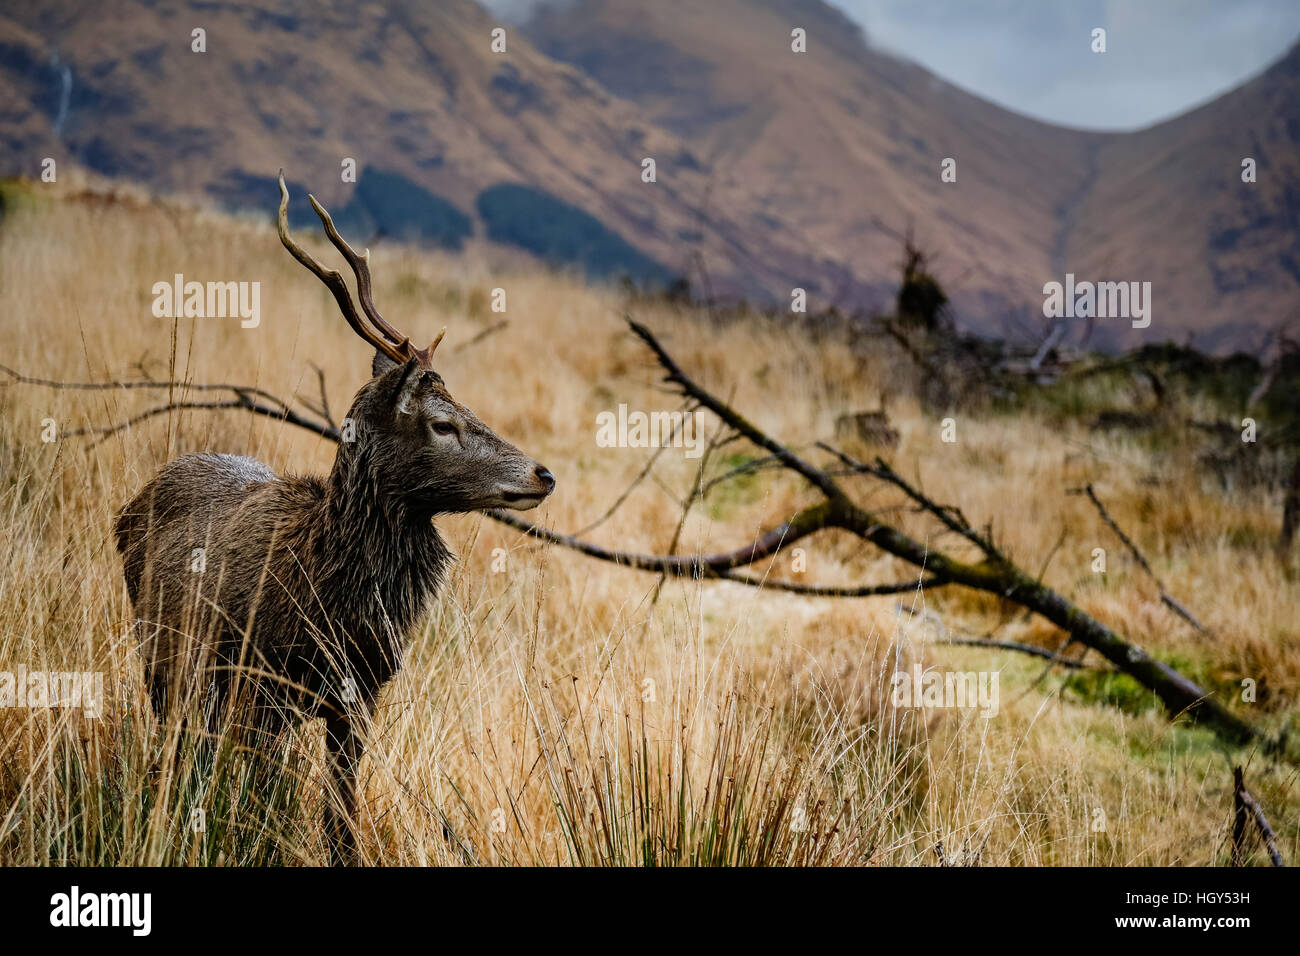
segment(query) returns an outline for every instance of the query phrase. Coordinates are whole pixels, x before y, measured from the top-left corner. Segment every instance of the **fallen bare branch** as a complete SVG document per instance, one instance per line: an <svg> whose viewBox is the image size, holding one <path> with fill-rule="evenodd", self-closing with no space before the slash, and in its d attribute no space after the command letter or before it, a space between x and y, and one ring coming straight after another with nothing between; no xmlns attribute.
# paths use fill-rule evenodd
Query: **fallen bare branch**
<svg viewBox="0 0 1300 956"><path fill-rule="evenodd" d="M829 509L824 505L815 505L801 511L788 521L759 535L752 545L717 554L673 555L639 554L612 550L571 535L566 535L537 525L504 511L495 510L485 512L494 519L547 542L560 545L590 556L631 568L673 576L694 578L723 577L724 573L774 555L783 547L826 528ZM916 587L914 582L908 589Z"/></svg>
<svg viewBox="0 0 1300 956"><path fill-rule="evenodd" d="M1241 745L1258 737L1253 727L1213 699L1206 691L1163 661L1157 660L1012 563L993 544L989 535L977 533L958 510L937 504L899 476L881 458L869 467L835 451L836 457L899 488L924 510L980 548L984 558L975 564L932 549L853 503L829 473L812 465L695 382L681 369L647 328L628 319L631 327L657 357L668 381L713 412L753 444L770 452L791 470L798 472L825 495L825 527L839 527L928 572L939 582L959 584L996 595L1032 610L1068 632L1077 642L1096 651L1156 695L1173 716L1185 713L1211 727L1226 740Z"/></svg>
<svg viewBox="0 0 1300 956"><path fill-rule="evenodd" d="M806 462L787 447L760 430L728 405L700 387L687 376L646 327L628 318L629 327L653 352L666 373L665 380L677 386L681 392L712 412L750 442L768 451L788 468L802 475L829 498L843 497L843 493L832 479L822 470Z"/></svg>

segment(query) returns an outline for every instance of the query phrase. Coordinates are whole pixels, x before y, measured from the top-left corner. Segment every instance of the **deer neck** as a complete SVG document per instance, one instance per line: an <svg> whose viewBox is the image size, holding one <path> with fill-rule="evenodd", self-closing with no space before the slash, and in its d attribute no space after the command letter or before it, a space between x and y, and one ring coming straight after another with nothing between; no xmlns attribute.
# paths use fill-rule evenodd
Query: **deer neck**
<svg viewBox="0 0 1300 956"><path fill-rule="evenodd" d="M451 555L428 514L416 511L399 496L386 491L367 448L360 444L342 448L329 475L322 505L326 513L327 540L321 542L330 553L329 563L335 570L336 583L346 588L340 600L365 607L377 598L385 615L404 629L412 624L438 587Z"/></svg>

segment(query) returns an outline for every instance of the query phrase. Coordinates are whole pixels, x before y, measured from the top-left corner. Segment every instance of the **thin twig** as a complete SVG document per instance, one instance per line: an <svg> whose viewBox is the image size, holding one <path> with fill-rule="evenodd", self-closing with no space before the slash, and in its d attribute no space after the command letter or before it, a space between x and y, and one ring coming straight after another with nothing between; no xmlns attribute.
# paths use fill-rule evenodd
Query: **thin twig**
<svg viewBox="0 0 1300 956"><path fill-rule="evenodd" d="M838 458L853 471L871 475L894 485L902 490L924 510L932 514L951 530L975 544L989 557L1002 557L989 536L982 535L972 527L958 507L939 504L930 499L919 489L911 485L878 456L872 465L859 461L824 441L818 441L816 446Z"/></svg>
<svg viewBox="0 0 1300 956"><path fill-rule="evenodd" d="M253 401L242 395L236 399L210 402L172 402L168 405L152 408L111 426L75 428L64 433L67 438L85 435L97 435L99 440L91 444L95 447L114 434L127 429L144 420L176 410L187 409L215 410L228 409L243 409L257 415L287 422L338 442L340 435L338 429L330 425L314 421L288 408L274 408Z"/></svg>
<svg viewBox="0 0 1300 956"><path fill-rule="evenodd" d="M1057 664L1068 669L1081 669L1090 670L1095 668L1076 659L1059 656L1052 651L1044 648L1001 639L973 638L947 638L930 641L928 643L947 645L986 647L1015 651L1048 660L1052 664Z"/></svg>
<svg viewBox="0 0 1300 956"><path fill-rule="evenodd" d="M706 498L708 494L715 486L745 475L765 470L778 469L784 467L774 456L768 455L752 459L731 469L726 472L711 479L703 485L700 491L701 498Z"/></svg>
<svg viewBox="0 0 1300 956"><path fill-rule="evenodd" d="M700 497L704 472L713 453L717 447L724 430L721 424L711 437L697 467L690 491L683 500L678 521L667 549L669 555L676 554L681 535L695 501ZM661 574L650 602L650 607L656 607L667 578L667 573Z"/></svg>
<svg viewBox="0 0 1300 956"><path fill-rule="evenodd" d="M16 382L61 390L86 390L91 391L114 390L148 390L177 389L206 392L223 390L238 394L248 394L287 408L288 404L281 399L259 388L234 384L203 384L172 380L132 381L110 381L101 383L67 382L26 376L4 365L0 365L0 371L10 375Z"/></svg>
<svg viewBox="0 0 1300 956"><path fill-rule="evenodd" d="M324 373L319 365L311 363L317 375L319 392L319 404L313 404L300 396L297 396L299 401L310 411L318 415L329 424L337 428L337 423L333 417L329 405Z"/></svg>
<svg viewBox="0 0 1300 956"><path fill-rule="evenodd" d="M939 616L926 612L919 612L903 604L897 604L896 610L927 621L937 622L941 636L923 642L928 644L943 645L985 647L1014 651L1049 660L1049 667L1053 664L1059 664L1069 669L1093 670L1097 668L1074 659L1061 656L1059 650L1055 653L1047 649L1010 640L971 636L948 636L954 633Z"/></svg>
<svg viewBox="0 0 1300 956"><path fill-rule="evenodd" d="M1162 602L1199 632L1208 636L1212 632L1200 622L1185 606L1170 594L1136 545L1113 518L1095 493L1092 485L1087 483L1081 491L1091 500L1103 521L1108 525L1130 552L1136 561L1156 585ZM1079 489L1069 489L1066 494L1081 494Z"/></svg>
<svg viewBox="0 0 1300 956"><path fill-rule="evenodd" d="M1242 866L1244 862L1245 848L1245 835L1248 821L1253 821L1263 841L1273 866L1280 867L1285 866L1277 848L1274 832L1258 803L1244 785L1244 772L1242 767L1236 765L1233 769L1234 781L1234 823L1232 833L1232 866Z"/></svg>
<svg viewBox="0 0 1300 956"><path fill-rule="evenodd" d="M469 348L481 342L485 339L494 334L505 329L509 324L509 320L502 320L484 329L471 338L455 346L454 351L461 351Z"/></svg>
<svg viewBox="0 0 1300 956"><path fill-rule="evenodd" d="M652 471L659 458L675 441L677 433L683 425L686 416L691 414L696 406L694 402L686 402L677 410L684 415L676 418L668 441L661 443L648 460L645 466L602 515L587 525L574 532L575 537L583 536L594 530L614 515L634 491Z"/></svg>

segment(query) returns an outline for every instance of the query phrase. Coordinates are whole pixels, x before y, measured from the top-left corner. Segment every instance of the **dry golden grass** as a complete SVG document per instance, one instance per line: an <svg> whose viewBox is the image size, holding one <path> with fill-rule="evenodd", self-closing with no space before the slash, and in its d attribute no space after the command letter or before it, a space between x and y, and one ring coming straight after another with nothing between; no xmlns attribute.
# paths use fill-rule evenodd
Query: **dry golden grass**
<svg viewBox="0 0 1300 956"><path fill-rule="evenodd" d="M905 864L949 861L991 864L1222 864L1232 804L1230 762L1242 762L1290 860L1300 851L1295 771L1252 752L1226 754L1206 732L1171 722L1148 697L1090 676L1069 682L1017 653L931 645L895 599L813 600L716 583L667 582L656 601L656 578L536 544L480 515L439 522L460 558L436 610L382 700L363 769L361 844L366 860L390 864L675 863ZM66 710L0 709L0 861L7 864L312 863L327 857L317 818L324 778L319 727L307 725L263 777L253 756L223 752L214 770L186 751L181 771L157 771L164 738L149 713L119 564L110 540L111 515L169 458L200 449L255 455L279 471L325 472L333 446L302 431L237 412L193 411L158 417L93 447L82 439L41 442L43 419L66 428L121 420L150 405L141 392L66 392L9 384L0 391L0 669L104 671L107 713L93 722ZM657 301L630 305L690 371L776 435L801 445L832 436L838 413L873 406L883 386L902 439L894 465L995 533L1009 554L1137 642L1228 694L1246 676L1260 681L1259 701L1236 709L1273 731L1288 722L1300 684L1295 628L1300 597L1269 551L1278 502L1222 493L1177 453L1161 455L1032 416L969 416L955 409L959 441L947 445L913 399L911 375L889 351L857 356L835 339L812 340L795 325L755 316L716 326L692 310ZM12 193L0 236L0 304L8 365L33 375L92 382L140 376L254 384L284 397L315 394L318 363L339 416L365 377L371 356L340 320L326 290L282 251L271 227L135 197L39 199L25 189ZM602 409L676 407L620 318L628 304L618 292L519 267L503 269L481 250L459 258L384 247L372 255L381 310L420 339L449 324L440 367L454 395L557 474L559 490L536 516L549 527L573 531L601 515L644 464L647 451L597 448L594 419ZM685 521L680 550L729 550L812 499L791 477L769 472L719 489ZM669 545L697 464L670 450L654 474L591 538L625 550L660 551ZM997 670L1002 693L996 718L959 710L894 710L887 676L914 661L953 670ZM261 281L262 326L246 331L236 319L165 320L152 316L150 286L179 272L191 279ZM852 540L830 534L805 541L808 581L836 583L907 580L911 569ZM1176 593L1215 631L1200 637L1172 616L1084 500L1064 492L1090 480ZM950 589L902 600L976 634L995 626L1004 611L989 597ZM998 636L1054 648L1060 638L1049 625L1010 615ZM508 330L460 349L494 320L487 292L506 288ZM889 505L887 492L854 479L860 500ZM1093 547L1107 548L1110 572L1104 580L1090 571ZM796 580L787 554L759 570ZM188 828L194 806L206 810L204 833ZM928 533L918 516L899 515L910 532ZM1098 699L1110 687L1126 706Z"/></svg>

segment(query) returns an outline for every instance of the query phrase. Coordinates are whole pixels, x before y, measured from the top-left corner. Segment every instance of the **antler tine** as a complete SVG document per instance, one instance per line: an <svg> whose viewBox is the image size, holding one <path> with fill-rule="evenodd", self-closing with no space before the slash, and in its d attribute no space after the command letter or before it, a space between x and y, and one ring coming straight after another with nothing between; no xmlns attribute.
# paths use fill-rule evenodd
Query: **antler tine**
<svg viewBox="0 0 1300 956"><path fill-rule="evenodd" d="M384 319L373 303L371 276L369 268L369 249L360 255L338 232L329 213L310 193L308 199L322 222L327 236L348 262L356 276L359 302L366 315L381 333L400 348L406 347L410 341L409 336L400 333Z"/></svg>
<svg viewBox="0 0 1300 956"><path fill-rule="evenodd" d="M431 368L432 356L447 330L445 326L428 348L422 350L412 344L409 336L398 331L384 319L373 302L371 274L369 268L369 249L360 254L338 232L329 213L310 193L309 200L321 220L327 235L349 263L357 279L358 298L362 309L377 329L390 341L416 359L422 368Z"/></svg>
<svg viewBox="0 0 1300 956"><path fill-rule="evenodd" d="M281 196L277 219L277 230L281 242L294 258L316 275L331 291L349 325L365 340L397 362L404 363L412 357L413 348L404 348L367 328L358 314L345 281L338 271L324 267L293 240L289 234L287 216L289 197L282 169L279 175L279 185ZM312 198L312 204L326 225L327 233L338 236L326 211Z"/></svg>

